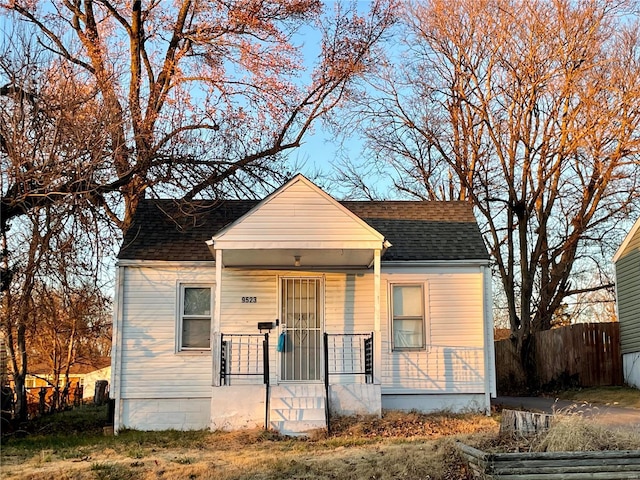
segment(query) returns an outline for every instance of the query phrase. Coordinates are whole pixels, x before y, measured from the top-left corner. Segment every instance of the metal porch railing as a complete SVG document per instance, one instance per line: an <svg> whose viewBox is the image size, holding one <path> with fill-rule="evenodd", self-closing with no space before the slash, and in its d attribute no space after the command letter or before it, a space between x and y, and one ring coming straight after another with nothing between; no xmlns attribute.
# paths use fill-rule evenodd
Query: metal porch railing
<svg viewBox="0 0 640 480"><path fill-rule="evenodd" d="M232 377L251 377L262 378L262 382L265 386L265 430L269 424L269 388L270 384L269 361L269 333L262 334L221 334L220 363L220 385L230 385Z"/></svg>
<svg viewBox="0 0 640 480"><path fill-rule="evenodd" d="M327 428L330 432L329 376L344 376L348 375L359 376L367 383L373 383L374 373L373 332L369 333L342 333L338 334L324 333L324 381L326 400L325 404Z"/></svg>

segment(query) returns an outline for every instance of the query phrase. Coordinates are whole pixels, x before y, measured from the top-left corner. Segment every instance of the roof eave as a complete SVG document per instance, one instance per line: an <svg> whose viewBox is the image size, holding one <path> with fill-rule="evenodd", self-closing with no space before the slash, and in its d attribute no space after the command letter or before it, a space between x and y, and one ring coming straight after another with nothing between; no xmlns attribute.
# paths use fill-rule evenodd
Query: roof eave
<svg viewBox="0 0 640 480"><path fill-rule="evenodd" d="M115 266L118 267L209 267L216 262L213 259L209 260L172 260L150 259L117 259Z"/></svg>
<svg viewBox="0 0 640 480"><path fill-rule="evenodd" d="M456 266L490 266L490 259L455 259L451 260L441 259L435 259L433 260L390 260L388 261L382 260L381 265L385 267L430 267L449 266L447 267Z"/></svg>
<svg viewBox="0 0 640 480"><path fill-rule="evenodd" d="M634 224L632 228L625 238L620 246L617 250L612 259L613 263L616 263L622 255L633 238L638 230L640 229L640 217Z"/></svg>

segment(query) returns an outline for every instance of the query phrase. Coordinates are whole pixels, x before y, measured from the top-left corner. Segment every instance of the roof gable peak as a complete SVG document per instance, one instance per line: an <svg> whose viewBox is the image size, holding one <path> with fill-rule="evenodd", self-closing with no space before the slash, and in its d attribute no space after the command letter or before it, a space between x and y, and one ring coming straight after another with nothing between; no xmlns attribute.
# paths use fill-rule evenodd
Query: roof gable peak
<svg viewBox="0 0 640 480"><path fill-rule="evenodd" d="M302 241L325 243L344 232L344 240L356 238L366 242L376 242L381 245L385 237L350 210L341 204L302 174L298 174L265 198L245 214L213 235L212 239L214 244L218 243L251 241L253 244L259 236L270 243L287 242L297 238ZM225 248L231 247L228 243Z"/></svg>

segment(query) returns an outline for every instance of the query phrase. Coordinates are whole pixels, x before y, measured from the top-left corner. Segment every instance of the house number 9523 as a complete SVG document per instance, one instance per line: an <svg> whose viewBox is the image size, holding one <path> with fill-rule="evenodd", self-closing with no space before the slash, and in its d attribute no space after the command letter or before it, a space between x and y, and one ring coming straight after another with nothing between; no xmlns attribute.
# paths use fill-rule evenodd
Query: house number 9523
<svg viewBox="0 0 640 480"><path fill-rule="evenodd" d="M255 296L243 296L242 299L242 303L257 303L257 297Z"/></svg>

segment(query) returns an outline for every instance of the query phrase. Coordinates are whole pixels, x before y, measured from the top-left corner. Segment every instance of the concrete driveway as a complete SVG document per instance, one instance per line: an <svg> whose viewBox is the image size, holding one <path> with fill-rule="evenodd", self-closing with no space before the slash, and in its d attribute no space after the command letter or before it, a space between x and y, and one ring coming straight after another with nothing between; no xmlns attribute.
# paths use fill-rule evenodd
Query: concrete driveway
<svg viewBox="0 0 640 480"><path fill-rule="evenodd" d="M557 412L571 414L578 414L590 418L599 423L613 427L627 427L640 429L640 409L628 408L606 405L601 405L576 402L545 397L515 397L499 396L492 400L492 405L515 410L522 410L543 413L553 413Z"/></svg>

